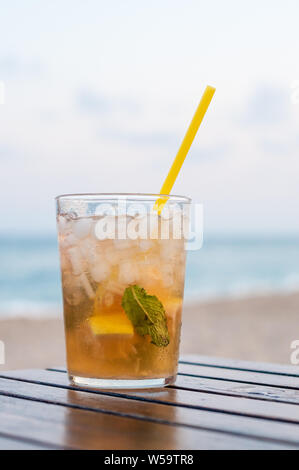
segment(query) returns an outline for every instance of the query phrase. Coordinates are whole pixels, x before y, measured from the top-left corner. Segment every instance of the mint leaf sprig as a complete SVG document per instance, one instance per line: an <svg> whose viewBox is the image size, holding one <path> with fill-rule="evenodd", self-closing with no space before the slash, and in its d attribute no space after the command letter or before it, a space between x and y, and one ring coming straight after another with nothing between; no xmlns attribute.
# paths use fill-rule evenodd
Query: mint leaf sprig
<svg viewBox="0 0 299 470"><path fill-rule="evenodd" d="M152 343L159 347L166 347L170 341L165 310L161 302L156 296L148 295L145 290L145 289L137 285L132 285L125 289L122 300L122 306L133 325L137 334L142 336L149 335L151 336Z"/></svg>

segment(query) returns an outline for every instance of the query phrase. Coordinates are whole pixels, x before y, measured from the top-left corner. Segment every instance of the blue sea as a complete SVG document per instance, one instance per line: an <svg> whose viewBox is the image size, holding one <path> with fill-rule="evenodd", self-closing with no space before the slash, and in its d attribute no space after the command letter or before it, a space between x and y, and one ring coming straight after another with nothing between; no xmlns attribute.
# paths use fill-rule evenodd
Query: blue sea
<svg viewBox="0 0 299 470"><path fill-rule="evenodd" d="M186 301L203 300L218 297L244 296L272 292L289 292L299 289L299 237L253 237L249 238L232 236L206 236L201 250L188 253L186 278L185 297ZM55 236L49 237L27 237L0 237L0 316L14 316L22 314L42 315L50 310L57 312L57 305L61 311L61 296L58 251Z"/></svg>

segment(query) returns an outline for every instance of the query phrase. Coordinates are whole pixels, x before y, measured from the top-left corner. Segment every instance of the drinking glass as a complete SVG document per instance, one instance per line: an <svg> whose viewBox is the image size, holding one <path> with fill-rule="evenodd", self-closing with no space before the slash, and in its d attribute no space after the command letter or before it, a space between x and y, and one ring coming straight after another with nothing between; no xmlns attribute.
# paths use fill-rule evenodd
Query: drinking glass
<svg viewBox="0 0 299 470"><path fill-rule="evenodd" d="M155 202L162 196L155 194L75 194L58 196L56 200L58 236L60 253L68 374L72 384L94 388L154 388L173 383L176 377L178 361L185 272L185 243L188 234L190 198L165 194L162 212L155 209Z"/></svg>

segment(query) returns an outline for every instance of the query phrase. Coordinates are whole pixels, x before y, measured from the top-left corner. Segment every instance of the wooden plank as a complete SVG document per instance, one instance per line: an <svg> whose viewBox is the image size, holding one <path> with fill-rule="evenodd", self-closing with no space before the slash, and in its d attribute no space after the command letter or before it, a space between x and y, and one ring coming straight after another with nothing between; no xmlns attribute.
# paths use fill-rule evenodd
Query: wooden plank
<svg viewBox="0 0 299 470"><path fill-rule="evenodd" d="M254 372L262 372L268 374L275 374L288 375L292 376L299 377L299 366L291 365L247 361L223 358L219 357L204 356L200 355L190 354L180 355L180 363L188 363L219 368L229 368L237 370L249 371Z"/></svg>
<svg viewBox="0 0 299 470"><path fill-rule="evenodd" d="M45 403L64 406L70 408L78 409L111 415L115 415L124 419L131 418L143 421L146 427L149 422L168 425L171 429L163 432L172 433L174 425L181 428L206 431L225 432L233 437L240 436L247 438L257 438L261 441L281 445L293 446L299 449L299 426L291 424L277 423L273 428L273 423L264 420L210 412L203 410L195 410L182 407L177 407L142 401L133 401L127 398L112 396L48 386L5 379L0 381L0 404L3 397L11 397L11 393L15 398L33 400Z"/></svg>
<svg viewBox="0 0 299 470"><path fill-rule="evenodd" d="M122 393L118 392L97 392L107 395L129 397L130 399L155 401L195 408L203 408L215 411L245 415L298 423L299 421L299 407L295 405L290 404L266 402L261 400L252 400L243 398L212 394L203 392L197 392L186 390L166 388L157 391L126 391ZM58 372L38 370L22 370L3 373L1 377L9 377L54 386L56 385L71 388L66 374Z"/></svg>
<svg viewBox="0 0 299 470"><path fill-rule="evenodd" d="M17 438L34 439L46 444L65 448L84 449L174 449L292 449L292 446L229 435L222 433L192 429L176 426L171 426L101 413L69 407L16 398L9 396L0 396L1 409L0 432L4 431Z"/></svg>
<svg viewBox="0 0 299 470"><path fill-rule="evenodd" d="M241 382L234 382L223 380L208 378L195 377L191 376L178 375L176 381L175 385L169 387L173 388L197 391L205 391L211 393L233 396L244 397L251 399L256 399L268 401L275 401L285 403L299 404L299 390L274 387L263 385L257 385L245 384Z"/></svg>
<svg viewBox="0 0 299 470"><path fill-rule="evenodd" d="M190 376L206 378L212 378L222 380L228 380L234 382L239 382L256 385L265 385L273 387L299 389L299 377L297 377L275 374L266 374L262 372L251 372L247 371L213 367L207 366L202 366L194 364L184 364L180 363L178 369L180 374Z"/></svg>
<svg viewBox="0 0 299 470"><path fill-rule="evenodd" d="M173 404L177 406L185 406L193 408L198 408L207 409L211 411L225 412L230 413L283 421L290 422L299 423L299 406L287 403L274 403L256 399L254 400L232 396L221 395L217 395L209 393L180 389L175 389L168 387L157 391L133 391L127 390L123 392L108 392L102 391L93 393L109 394L112 396L120 396L138 400L147 400L157 402ZM68 380L67 374L53 371L35 370L19 371L13 371L2 374L2 377L7 377L30 381L54 386L56 385L76 389L76 387L71 387Z"/></svg>
<svg viewBox="0 0 299 470"><path fill-rule="evenodd" d="M178 375L176 383L178 387L184 387L183 383L191 383L195 385L195 390L205 390L205 387L201 388L196 387L196 379L201 381L207 386L206 390L211 392L216 391L214 387L217 384L219 391L230 390L232 395L243 396L250 398L256 398L293 403L297 403L299 395L299 379L295 376L282 376L279 374L272 374L268 375L261 372L252 372L221 368L206 366L201 366L191 363L180 363ZM64 366L46 369L52 371L66 372ZM188 390L193 388L185 386Z"/></svg>
<svg viewBox="0 0 299 470"><path fill-rule="evenodd" d="M196 391L206 391L210 393L224 394L225 395L236 396L269 401L276 401L286 403L299 404L299 390L295 389L278 387L273 387L265 385L245 384L242 382L233 381L221 379L205 378L198 376L191 376L180 374L178 374L175 385L169 386L172 388L178 388ZM57 371L66 373L66 369L63 367L48 368L49 371Z"/></svg>

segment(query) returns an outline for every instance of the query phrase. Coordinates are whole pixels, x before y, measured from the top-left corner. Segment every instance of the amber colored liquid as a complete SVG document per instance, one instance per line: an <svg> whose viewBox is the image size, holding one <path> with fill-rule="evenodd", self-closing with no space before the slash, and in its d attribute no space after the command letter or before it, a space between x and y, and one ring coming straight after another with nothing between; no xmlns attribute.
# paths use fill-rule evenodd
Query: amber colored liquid
<svg viewBox="0 0 299 470"><path fill-rule="evenodd" d="M184 246L183 240L153 240L145 247L137 240L119 248L116 241L111 240L99 241L90 236L72 243L71 250L67 242L67 236L63 231L60 235L60 248L61 258L68 373L73 376L108 379L141 379L171 377L176 375L179 350L185 261ZM170 341L168 347L159 347L151 343L151 336L139 336L135 331L121 305L124 289L133 283L145 288L148 294L157 296L165 308ZM94 254L87 259L89 245ZM95 268L98 268L104 272L97 273ZM77 255L80 263L75 260ZM170 250L167 244L172 244ZM103 278L99 281L99 276Z"/></svg>

